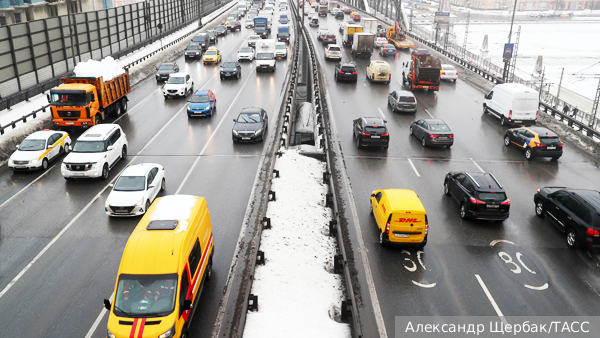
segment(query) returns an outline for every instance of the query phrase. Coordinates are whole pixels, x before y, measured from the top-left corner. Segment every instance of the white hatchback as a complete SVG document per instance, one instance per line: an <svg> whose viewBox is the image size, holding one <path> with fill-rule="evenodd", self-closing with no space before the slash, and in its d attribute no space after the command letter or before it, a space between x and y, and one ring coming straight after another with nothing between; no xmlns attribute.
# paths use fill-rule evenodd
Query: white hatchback
<svg viewBox="0 0 600 338"><path fill-rule="evenodd" d="M164 191L165 187L165 170L162 165L154 163L143 163L127 167L112 186L112 190L106 200L105 205L105 211L108 216L135 216L144 214L148 209L160 191Z"/></svg>
<svg viewBox="0 0 600 338"><path fill-rule="evenodd" d="M325 60L332 60L332 59L341 61L342 57L342 50L340 46L338 45L333 44L329 44L325 49Z"/></svg>
<svg viewBox="0 0 600 338"><path fill-rule="evenodd" d="M374 44L376 48L380 48L384 45L389 43L388 42L386 38L382 37L377 37L374 43Z"/></svg>
<svg viewBox="0 0 600 338"><path fill-rule="evenodd" d="M185 97L189 92L193 92L194 86L193 80L189 74L181 72L171 74L163 87L163 96L166 98L170 97L179 96Z"/></svg>
<svg viewBox="0 0 600 338"><path fill-rule="evenodd" d="M32 170L41 169L45 170L49 167L49 162L57 158L63 153L70 153L70 148L71 140L67 132L61 131L55 131L47 129L32 133L23 140L21 144L17 146L17 150L10 156L8 163L8 167L16 171L21 170Z"/></svg>
<svg viewBox="0 0 600 338"><path fill-rule="evenodd" d="M254 59L254 49L250 47L242 47L238 52L238 61L246 60L251 61Z"/></svg>

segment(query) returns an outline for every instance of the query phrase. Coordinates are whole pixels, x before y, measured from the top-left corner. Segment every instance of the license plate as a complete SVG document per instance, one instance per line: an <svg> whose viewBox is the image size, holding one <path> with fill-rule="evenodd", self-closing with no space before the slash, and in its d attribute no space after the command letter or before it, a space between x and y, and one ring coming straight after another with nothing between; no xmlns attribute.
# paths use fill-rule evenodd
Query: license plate
<svg viewBox="0 0 600 338"><path fill-rule="evenodd" d="M382 77L386 75L385 73L380 73L379 76Z"/></svg>
<svg viewBox="0 0 600 338"><path fill-rule="evenodd" d="M424 86L421 88L428 89L429 89L429 86Z"/></svg>
<svg viewBox="0 0 600 338"><path fill-rule="evenodd" d="M556 149L556 147L547 147L548 150L552 150Z"/></svg>
<svg viewBox="0 0 600 338"><path fill-rule="evenodd" d="M72 173L73 176L84 176L84 174L82 173Z"/></svg>
<svg viewBox="0 0 600 338"><path fill-rule="evenodd" d="M264 65L260 66L263 68L267 68L269 66Z"/></svg>
<svg viewBox="0 0 600 338"><path fill-rule="evenodd" d="M15 168L20 169L24 169L27 167L25 166L15 166Z"/></svg>
<svg viewBox="0 0 600 338"><path fill-rule="evenodd" d="M250 137L242 137L242 140L250 140Z"/></svg>
<svg viewBox="0 0 600 338"><path fill-rule="evenodd" d="M485 206L488 208L499 208L499 205L495 205L489 204Z"/></svg>
<svg viewBox="0 0 600 338"><path fill-rule="evenodd" d="M114 212L121 213L127 213L127 210L117 210Z"/></svg>
<svg viewBox="0 0 600 338"><path fill-rule="evenodd" d="M410 236L407 234L395 234L395 237L403 238L407 238Z"/></svg>
<svg viewBox="0 0 600 338"><path fill-rule="evenodd" d="M522 121L514 121L514 123L522 123Z"/></svg>
<svg viewBox="0 0 600 338"><path fill-rule="evenodd" d="M446 137L439 137L440 140L444 140L448 138Z"/></svg>
<svg viewBox="0 0 600 338"><path fill-rule="evenodd" d="M372 135L371 138L380 138L380 136L378 136Z"/></svg>
<svg viewBox="0 0 600 338"><path fill-rule="evenodd" d="M65 122L66 125L74 125L74 122Z"/></svg>

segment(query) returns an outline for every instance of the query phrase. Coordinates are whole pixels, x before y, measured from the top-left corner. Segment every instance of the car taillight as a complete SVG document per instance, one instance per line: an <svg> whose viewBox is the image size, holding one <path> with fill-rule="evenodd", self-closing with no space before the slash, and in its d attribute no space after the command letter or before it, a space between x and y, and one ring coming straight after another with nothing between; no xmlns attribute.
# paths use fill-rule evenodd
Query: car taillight
<svg viewBox="0 0 600 338"><path fill-rule="evenodd" d="M390 223L388 222L387 221L386 226L385 233L388 234L389 234L390 227Z"/></svg>
<svg viewBox="0 0 600 338"><path fill-rule="evenodd" d="M442 72L442 75L446 75L446 73L444 72Z"/></svg>
<svg viewBox="0 0 600 338"><path fill-rule="evenodd" d="M356 75L357 73L357 71L352 72L353 75Z"/></svg>
<svg viewBox="0 0 600 338"><path fill-rule="evenodd" d="M391 80L392 75L390 73L389 77Z"/></svg>
<svg viewBox="0 0 600 338"><path fill-rule="evenodd" d="M454 137L454 135L450 135L447 137L452 138Z"/></svg>
<svg viewBox="0 0 600 338"><path fill-rule="evenodd" d="M429 226L427 222L425 225L425 235L427 235Z"/></svg>
<svg viewBox="0 0 600 338"><path fill-rule="evenodd" d="M599 230L591 229L593 228L588 228L586 231L586 235L596 237L600 237L600 233Z"/></svg>
<svg viewBox="0 0 600 338"><path fill-rule="evenodd" d="M374 78L374 73L372 73L372 78Z"/></svg>
<svg viewBox="0 0 600 338"><path fill-rule="evenodd" d="M509 119L513 118L512 117L512 110L510 110L509 113Z"/></svg>
<svg viewBox="0 0 600 338"><path fill-rule="evenodd" d="M563 143L561 143L557 145L558 147L563 148L564 147Z"/></svg>
<svg viewBox="0 0 600 338"><path fill-rule="evenodd" d="M458 75L457 71L455 74L456 75Z"/></svg>
<svg viewBox="0 0 600 338"><path fill-rule="evenodd" d="M345 73L341 70L337 73L342 74L343 74Z"/></svg>
<svg viewBox="0 0 600 338"><path fill-rule="evenodd" d="M388 137L389 135L389 133L383 133L385 134L381 134L381 136L385 136Z"/></svg>
<svg viewBox="0 0 600 338"><path fill-rule="evenodd" d="M534 141L534 143L536 146L537 147L546 147L546 145L538 142Z"/></svg>
<svg viewBox="0 0 600 338"><path fill-rule="evenodd" d="M430 134L428 135L432 138L438 138L439 136L438 135Z"/></svg>
<svg viewBox="0 0 600 338"><path fill-rule="evenodd" d="M536 111L536 115L539 115L539 111Z"/></svg>
<svg viewBox="0 0 600 338"><path fill-rule="evenodd" d="M500 204L502 205L510 205L510 199L509 199L505 200L505 201Z"/></svg>
<svg viewBox="0 0 600 338"><path fill-rule="evenodd" d="M485 202L478 200L472 197L470 197L470 201L474 204L486 204Z"/></svg>
<svg viewBox="0 0 600 338"><path fill-rule="evenodd" d="M369 134L364 132L363 131L362 136L369 136L372 134Z"/></svg>

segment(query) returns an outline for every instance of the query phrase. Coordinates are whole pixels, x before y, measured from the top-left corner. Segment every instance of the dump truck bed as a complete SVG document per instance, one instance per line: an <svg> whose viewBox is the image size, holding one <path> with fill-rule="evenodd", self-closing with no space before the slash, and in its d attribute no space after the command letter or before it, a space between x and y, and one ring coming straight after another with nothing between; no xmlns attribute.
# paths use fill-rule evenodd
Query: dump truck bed
<svg viewBox="0 0 600 338"><path fill-rule="evenodd" d="M102 77L97 78L91 77L67 77L62 79L64 84L90 84L96 87L99 98L100 108L105 108L109 106L126 95L131 91L130 84L129 73L128 71L123 74L105 82Z"/></svg>

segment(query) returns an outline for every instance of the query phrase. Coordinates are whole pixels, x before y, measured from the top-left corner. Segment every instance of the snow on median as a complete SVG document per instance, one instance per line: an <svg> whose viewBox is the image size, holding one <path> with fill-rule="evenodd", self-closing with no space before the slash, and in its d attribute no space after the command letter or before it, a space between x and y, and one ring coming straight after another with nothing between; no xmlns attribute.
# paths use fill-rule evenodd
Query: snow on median
<svg viewBox="0 0 600 338"><path fill-rule="evenodd" d="M351 337L349 324L335 322L333 318L339 316L341 303L344 298L344 288L341 276L333 273L333 259L337 245L333 237L327 236L326 229L332 217L332 211L325 206L325 196L328 192L327 186L322 183L322 173L326 171L326 164L316 159L300 155L296 150L288 149L276 160L275 167L280 173L280 177L273 179L271 188L276 194L276 201L269 202L266 216L271 219L271 228L262 232L260 249L265 254L265 265L257 265L251 293L258 296L258 312L248 312L243 338L292 337Z"/></svg>

